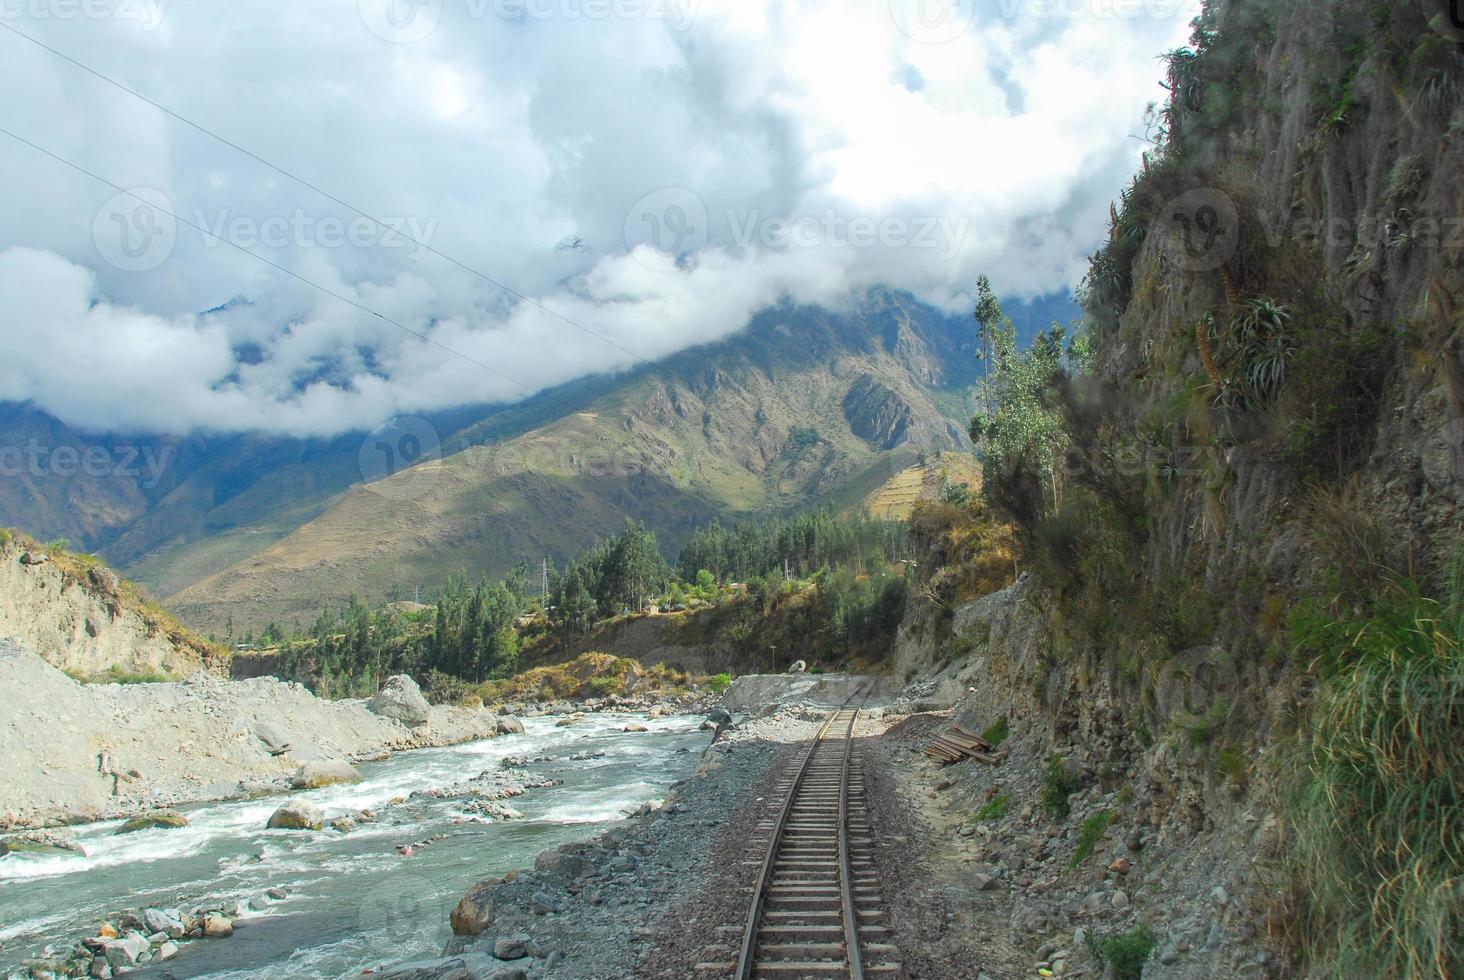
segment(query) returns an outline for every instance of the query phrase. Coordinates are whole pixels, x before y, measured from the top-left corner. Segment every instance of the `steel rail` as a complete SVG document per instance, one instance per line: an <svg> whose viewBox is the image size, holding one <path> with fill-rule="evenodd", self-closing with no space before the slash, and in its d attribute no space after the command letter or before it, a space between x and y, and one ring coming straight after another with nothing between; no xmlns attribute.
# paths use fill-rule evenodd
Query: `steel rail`
<svg viewBox="0 0 1464 980"><path fill-rule="evenodd" d="M823 724L814 738L787 793L769 844L745 927L735 976L736 980L752 980L757 963L758 934L786 828L808 771L823 739L836 718L860 693L857 689ZM851 884L846 820L847 816L849 763L853 728L858 712L857 707L851 714L846 732L840 791L838 843L844 930L849 951L847 958L853 979L863 980L862 963L858 947L857 917Z"/></svg>

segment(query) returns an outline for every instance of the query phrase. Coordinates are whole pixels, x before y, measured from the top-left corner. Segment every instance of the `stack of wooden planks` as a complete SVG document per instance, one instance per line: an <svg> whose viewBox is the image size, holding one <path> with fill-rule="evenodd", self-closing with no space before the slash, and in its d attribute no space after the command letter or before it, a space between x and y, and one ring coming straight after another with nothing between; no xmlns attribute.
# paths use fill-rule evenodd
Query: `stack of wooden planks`
<svg viewBox="0 0 1464 980"><path fill-rule="evenodd" d="M946 765L957 762L964 758L969 757L990 765L999 764L1006 755L1006 749L998 750L988 741L958 724L953 724L950 730L937 736L923 751L927 755Z"/></svg>

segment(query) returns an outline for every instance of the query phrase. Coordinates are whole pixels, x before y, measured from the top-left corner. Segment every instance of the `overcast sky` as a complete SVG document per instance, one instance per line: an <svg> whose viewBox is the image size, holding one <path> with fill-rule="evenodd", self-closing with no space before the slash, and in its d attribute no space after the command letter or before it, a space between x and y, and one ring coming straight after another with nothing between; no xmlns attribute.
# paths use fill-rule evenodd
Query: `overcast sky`
<svg viewBox="0 0 1464 980"><path fill-rule="evenodd" d="M726 336L779 297L836 307L881 282L951 310L969 309L974 277L985 271L1005 296L1045 294L1075 285L1106 228L1108 206L1138 163L1145 105L1162 97L1160 53L1184 43L1199 4L1180 0L795 0L249 0L0 0L0 27L26 33L390 226L388 230L5 29L0 29L0 127L93 174L94 178L0 133L0 399L29 400L78 428L155 431L258 429L304 435L367 428L390 416L524 396L545 386ZM407 237L533 299L526 303Z"/></svg>

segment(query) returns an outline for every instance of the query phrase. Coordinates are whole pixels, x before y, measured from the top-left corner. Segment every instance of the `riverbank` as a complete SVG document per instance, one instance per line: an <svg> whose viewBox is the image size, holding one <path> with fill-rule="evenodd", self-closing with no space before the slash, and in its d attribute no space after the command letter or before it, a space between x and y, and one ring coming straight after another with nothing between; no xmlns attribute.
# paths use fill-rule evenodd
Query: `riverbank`
<svg viewBox="0 0 1464 980"><path fill-rule="evenodd" d="M364 700L321 700L303 686L268 677L231 681L201 671L178 683L82 685L21 645L0 639L0 689L17 695L0 701L0 757L6 760L7 776L0 784L0 831L19 831L128 817L156 809L288 792L305 766L381 759L392 752L476 742L519 727L483 707L417 705L416 712L375 713ZM627 710L650 707L652 695L615 704L511 705L503 712L524 715L604 708ZM664 699L667 710L691 710L695 698Z"/></svg>
<svg viewBox="0 0 1464 980"><path fill-rule="evenodd" d="M733 730L704 752L693 775L671 787L664 800L591 841L542 852L530 867L481 882L466 893L450 915L455 934L440 958L403 964L380 974L381 980L433 980L448 976L490 978L507 968L522 968L527 976L549 980L608 980L630 976L678 980L697 975L698 962L734 960L762 855L750 846L759 823L783 803L775 785L786 768L797 760L831 708L825 704L783 704ZM932 887L926 853L911 836L910 809L887 778L871 776L869 808L880 848L877 861L885 894L896 923L934 923L920 935L921 947L903 951L912 976L961 976L976 959L965 945L930 937L956 914L942 890ZM871 748L898 717L874 710L856 728L856 749L873 765L889 758Z"/></svg>
<svg viewBox="0 0 1464 980"><path fill-rule="evenodd" d="M526 717L522 734L454 746L405 752L360 767L363 780L294 794L321 810L328 828L317 831L270 830L265 824L280 800L241 800L184 808L188 826L117 835L118 821L80 826L72 831L84 855L14 855L0 860L0 976L30 960L68 962L83 955L76 947L103 938L105 922L125 938L149 907L166 913L222 910L235 931L231 938L188 941L164 966L154 965L161 940L138 975L223 980L289 980L346 976L406 958L437 954L451 935L446 913L477 877L533 863L535 853L597 834L689 774L708 739L697 716L652 716L646 713L594 712L578 718ZM345 830L330 829L333 818L358 814L365 808L375 817Z"/></svg>

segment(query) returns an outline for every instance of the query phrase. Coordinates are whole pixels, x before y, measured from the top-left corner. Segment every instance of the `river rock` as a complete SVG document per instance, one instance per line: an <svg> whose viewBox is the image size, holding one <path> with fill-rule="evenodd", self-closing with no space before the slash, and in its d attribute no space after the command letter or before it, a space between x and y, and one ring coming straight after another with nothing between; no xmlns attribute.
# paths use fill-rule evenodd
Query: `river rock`
<svg viewBox="0 0 1464 980"><path fill-rule="evenodd" d="M381 690L367 702L367 707L373 713L398 720L409 726L415 727L425 724L429 719L430 707L415 681L409 675L401 674L390 677Z"/></svg>
<svg viewBox="0 0 1464 980"><path fill-rule="evenodd" d="M170 939L177 939L182 938L186 931L180 916L176 912L163 910L155 908L148 908L143 911L143 922L150 933L161 934Z"/></svg>
<svg viewBox="0 0 1464 980"><path fill-rule="evenodd" d="M493 951L494 957L500 960L509 961L525 958L528 954L528 936L516 935L497 939L494 944Z"/></svg>
<svg viewBox="0 0 1464 980"><path fill-rule="evenodd" d="M633 722L623 726L623 731L627 733L644 733L648 731L648 729L645 725Z"/></svg>
<svg viewBox="0 0 1464 980"><path fill-rule="evenodd" d="M154 952L154 959L158 961L170 960L178 954L180 947L174 942L170 940L161 944Z"/></svg>
<svg viewBox="0 0 1464 980"><path fill-rule="evenodd" d="M524 727L523 723L519 718L500 715L497 719L496 726L497 733L501 735L508 734L524 734Z"/></svg>
<svg viewBox="0 0 1464 980"><path fill-rule="evenodd" d="M292 778L292 789L313 789L335 784L356 783L361 781L362 777L359 771L347 761L340 759L329 759L309 762L302 765Z"/></svg>
<svg viewBox="0 0 1464 980"><path fill-rule="evenodd" d="M289 733L279 725L269 721L257 721L252 727L253 733L271 755L276 756L283 754L293 747L293 740Z"/></svg>
<svg viewBox="0 0 1464 980"><path fill-rule="evenodd" d="M132 932L121 938L107 941L104 948L105 960L115 973L136 963L139 957L150 949L147 939L139 933Z"/></svg>
<svg viewBox="0 0 1464 980"><path fill-rule="evenodd" d="M215 913L210 913L203 916L202 928L204 936L212 938L223 938L233 935L233 921L223 915Z"/></svg>
<svg viewBox="0 0 1464 980"><path fill-rule="evenodd" d="M267 822L267 829L314 830L321 830L323 826L323 816L319 808L305 800L290 800L279 807Z"/></svg>
<svg viewBox="0 0 1464 980"><path fill-rule="evenodd" d="M154 811L127 819L114 833L118 835L153 829L178 828L188 826L189 821L182 815L172 810L164 810Z"/></svg>
<svg viewBox="0 0 1464 980"><path fill-rule="evenodd" d="M68 837L56 832L34 832L0 839L0 856L23 853L49 853L70 854L85 856L83 849Z"/></svg>
<svg viewBox="0 0 1464 980"><path fill-rule="evenodd" d="M450 914L450 925L455 935L464 936L476 936L482 934L493 921L493 908L491 898L491 890L497 883L497 879L481 881L466 893Z"/></svg>

